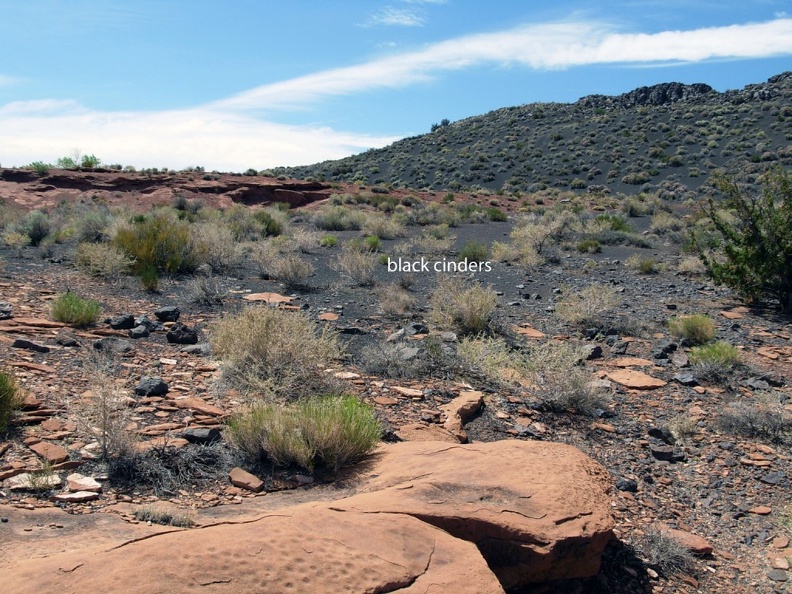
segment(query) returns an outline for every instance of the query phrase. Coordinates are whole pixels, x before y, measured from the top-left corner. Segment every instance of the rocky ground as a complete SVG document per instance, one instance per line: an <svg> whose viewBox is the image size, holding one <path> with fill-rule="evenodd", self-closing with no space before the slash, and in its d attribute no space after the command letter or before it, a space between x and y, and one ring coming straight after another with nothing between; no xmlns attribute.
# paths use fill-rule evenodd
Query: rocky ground
<svg viewBox="0 0 792 594"><path fill-rule="evenodd" d="M599 255L559 252L558 258L528 272L520 267L495 263L491 272L475 275L498 291L497 325L528 349L559 340L584 345L591 355L584 366L607 395L607 404L592 416L550 412L533 405L526 390L459 378L388 379L366 372L364 352L400 330L418 347L426 340L428 297L437 279L432 274L417 275L411 288L417 304L411 313L397 320L383 315L370 289L348 286L328 266L331 251L319 249L308 255L317 271L305 289L293 292L245 267L226 277L214 279L224 296L213 306L197 304L190 298L190 277L165 279L158 294L143 291L134 277L108 283L76 272L68 242L42 254L37 248L2 248L5 268L0 279L0 301L10 305L9 317L0 321L0 356L28 393L24 409L0 445L0 536L0 566L16 566L21 556L42 556L94 544L132 541L168 529L136 519L135 511L152 502L188 512L202 526L272 511L293 503L339 500L359 492L360 485L320 472L310 477L299 471L250 467L213 440L241 401L239 394L218 384L220 365L203 346L212 323L223 314L262 301L278 307L298 309L339 332L349 355L327 371L375 406L388 426L389 441L490 442L504 440L570 443L607 468L612 486L603 497L613 516L615 538L606 548L597 578L514 589L529 592L787 592L791 556L789 524L791 453L789 443L723 433L715 421L732 401L750 402L770 390L781 394L788 412L792 363L792 320L764 306L746 307L728 290L712 286L704 277L675 274L678 246L657 244L651 249L605 247ZM112 381L129 392L130 424L147 448L169 459L199 449L190 462L207 470L199 477L149 484L111 480L81 411L95 398L96 375L112 370ZM739 347L744 363L721 382L698 378L686 359L690 348L670 334L665 324L671 315L707 313L716 321L718 337ZM553 312L555 302L593 283L615 286L621 304L599 332L586 333L561 321ZM83 330L51 321L49 304L65 287L102 302L104 322ZM651 561L645 537L658 524L674 530L698 555L685 571L663 571ZM455 230L457 248L470 238L489 243L508 234L510 222L461 226ZM624 267L623 260L636 251L670 265L654 274L644 276ZM470 412L459 417L452 402L478 392ZM40 206L49 189L27 190L29 206ZM133 339L129 330L146 315L148 331ZM375 274L379 286L393 280L383 265ZM508 476L512 458L493 460ZM114 351L112 367L96 353ZM243 466L255 476L238 471L228 478L232 466ZM50 466L43 485L40 470L44 462ZM394 242L385 242L382 251L390 252Z"/></svg>

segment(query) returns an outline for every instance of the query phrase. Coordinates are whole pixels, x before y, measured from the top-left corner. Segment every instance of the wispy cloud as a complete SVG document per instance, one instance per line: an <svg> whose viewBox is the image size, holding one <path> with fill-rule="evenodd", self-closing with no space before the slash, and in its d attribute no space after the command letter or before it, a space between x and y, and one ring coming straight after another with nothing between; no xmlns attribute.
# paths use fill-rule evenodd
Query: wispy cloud
<svg viewBox="0 0 792 594"><path fill-rule="evenodd" d="M1 74L0 75L0 86L9 86L17 83L20 81L17 78Z"/></svg>
<svg viewBox="0 0 792 594"><path fill-rule="evenodd" d="M386 7L369 16L368 20L366 21L365 26L395 26L418 27L425 25L426 21L424 17L413 10L400 8Z"/></svg>
<svg viewBox="0 0 792 594"><path fill-rule="evenodd" d="M399 88L429 80L442 72L489 64L499 67L521 66L536 70L550 70L597 64L636 64L655 65L665 62L691 63L717 59L748 59L792 54L792 18L782 18L766 22L656 33L619 33L611 24L595 21L550 23L522 26L511 30L466 36L429 45L423 49L390 56L357 65L329 70L258 87L217 102L212 106L224 109L289 109L328 97L384 88Z"/></svg>
<svg viewBox="0 0 792 594"><path fill-rule="evenodd" d="M97 154L105 161L145 167L164 167L180 168L192 165L202 165L210 169L238 171L248 167L261 168L290 164L307 164L328 159L339 158L374 147L385 146L398 138L348 133L317 125L290 126L264 121L244 115L199 108L188 110L157 112L109 112L91 111L73 102L37 101L12 103L0 108L0 162L4 165L22 165L38 160L53 161L77 148Z"/></svg>

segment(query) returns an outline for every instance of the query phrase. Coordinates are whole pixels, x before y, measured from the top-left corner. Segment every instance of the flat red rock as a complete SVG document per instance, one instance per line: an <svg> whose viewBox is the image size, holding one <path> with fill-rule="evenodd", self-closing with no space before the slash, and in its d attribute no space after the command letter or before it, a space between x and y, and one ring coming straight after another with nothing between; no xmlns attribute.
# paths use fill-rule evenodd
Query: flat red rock
<svg viewBox="0 0 792 594"><path fill-rule="evenodd" d="M271 304L290 303L294 298L271 292L263 292L261 293L252 293L244 296L243 299L250 301L259 301Z"/></svg>
<svg viewBox="0 0 792 594"><path fill-rule="evenodd" d="M668 384L665 381L642 372L628 369L620 369L622 370L611 371L606 374L609 379L619 384L629 388L645 390L650 390L660 388Z"/></svg>

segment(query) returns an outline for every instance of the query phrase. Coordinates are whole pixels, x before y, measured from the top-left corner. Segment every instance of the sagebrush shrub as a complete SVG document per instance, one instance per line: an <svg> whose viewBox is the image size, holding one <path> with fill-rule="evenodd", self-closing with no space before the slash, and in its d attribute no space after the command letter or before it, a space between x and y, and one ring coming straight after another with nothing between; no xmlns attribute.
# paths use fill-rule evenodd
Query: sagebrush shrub
<svg viewBox="0 0 792 594"><path fill-rule="evenodd" d="M146 269L153 268L159 272L173 273L193 270L196 264L193 248L189 223L165 211L159 211L136 219L130 224L117 229L113 242L118 247L135 260L134 269L139 274Z"/></svg>
<svg viewBox="0 0 792 594"><path fill-rule="evenodd" d="M488 328L498 300L497 294L493 289L485 287L478 283L466 285L456 277L441 277L438 281L437 286L430 298L430 320L440 328L453 329L465 334L479 334Z"/></svg>
<svg viewBox="0 0 792 594"><path fill-rule="evenodd" d="M77 245L75 256L75 264L78 269L89 275L104 278L114 278L131 270L134 260L128 256L113 244L84 242Z"/></svg>
<svg viewBox="0 0 792 594"><path fill-rule="evenodd" d="M335 334L326 327L320 327L301 312L291 312L263 306L246 307L239 313L226 315L212 326L210 334L210 341L214 353L224 362L224 376L234 384L248 391L257 391L282 396L289 396L301 392L321 381L321 370L340 354L340 348Z"/></svg>
<svg viewBox="0 0 792 594"><path fill-rule="evenodd" d="M594 284L586 287L577 292L566 295L556 305L555 311L558 316L570 324L587 327L591 326L598 327L602 324L602 317L615 309L619 302L615 289L607 285Z"/></svg>

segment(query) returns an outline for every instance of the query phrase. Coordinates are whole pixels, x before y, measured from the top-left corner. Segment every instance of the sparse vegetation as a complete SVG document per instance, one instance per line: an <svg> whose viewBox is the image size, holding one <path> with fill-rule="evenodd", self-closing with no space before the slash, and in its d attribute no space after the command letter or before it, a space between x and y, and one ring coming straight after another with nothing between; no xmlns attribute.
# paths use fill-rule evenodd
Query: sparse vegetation
<svg viewBox="0 0 792 594"><path fill-rule="evenodd" d="M498 298L495 291L478 283L466 286L463 282L455 277L441 277L430 299L430 320L440 328L453 329L465 334L477 334L486 330L490 323Z"/></svg>
<svg viewBox="0 0 792 594"><path fill-rule="evenodd" d="M113 279L130 271L135 261L114 245L107 243L90 243L86 242L78 244L75 253L75 265L82 271L91 276Z"/></svg>
<svg viewBox="0 0 792 594"><path fill-rule="evenodd" d="M225 316L212 327L210 337L213 352L223 361L223 374L227 381L249 392L286 397L295 396L322 382L323 375L321 371L340 354L340 348L334 335L328 329L318 327L314 322L300 312L290 312L263 306L246 308L237 314Z"/></svg>
<svg viewBox="0 0 792 594"><path fill-rule="evenodd" d="M21 407L23 401L23 397L21 391L14 375L8 370L4 369L0 369L0 433L5 431L15 411Z"/></svg>
<svg viewBox="0 0 792 594"><path fill-rule="evenodd" d="M739 400L731 403L723 409L717 420L717 428L727 433L776 442L784 442L792 437L792 414L784 408L779 394L774 392L758 393L752 400Z"/></svg>
<svg viewBox="0 0 792 594"><path fill-rule="evenodd" d="M101 305L97 302L93 300L81 298L73 292L67 291L54 300L51 307L51 313L53 320L76 326L88 326L94 324L98 318L101 311Z"/></svg>
<svg viewBox="0 0 792 594"><path fill-rule="evenodd" d="M350 395L326 395L307 398L286 406L263 403L256 403L247 410L232 417L228 425L232 442L254 460L265 456L276 466L297 465L309 471L319 462L336 471L346 463L360 458L372 450L381 437L382 429L371 406Z"/></svg>
<svg viewBox="0 0 792 594"><path fill-rule="evenodd" d="M704 314L691 315L672 318L668 320L668 326L672 335L686 339L695 345L700 345L709 341L714 337L716 328L713 320L708 316Z"/></svg>
<svg viewBox="0 0 792 594"><path fill-rule="evenodd" d="M603 317L612 311L618 305L619 301L616 292L612 287L606 285L592 284L577 292L566 295L556 304L556 313L562 320L579 327L600 327L603 323Z"/></svg>
<svg viewBox="0 0 792 594"><path fill-rule="evenodd" d="M155 524L185 528L189 528L195 525L193 515L190 511L184 510L171 509L153 504L147 504L141 506L134 511L134 516L136 520Z"/></svg>

